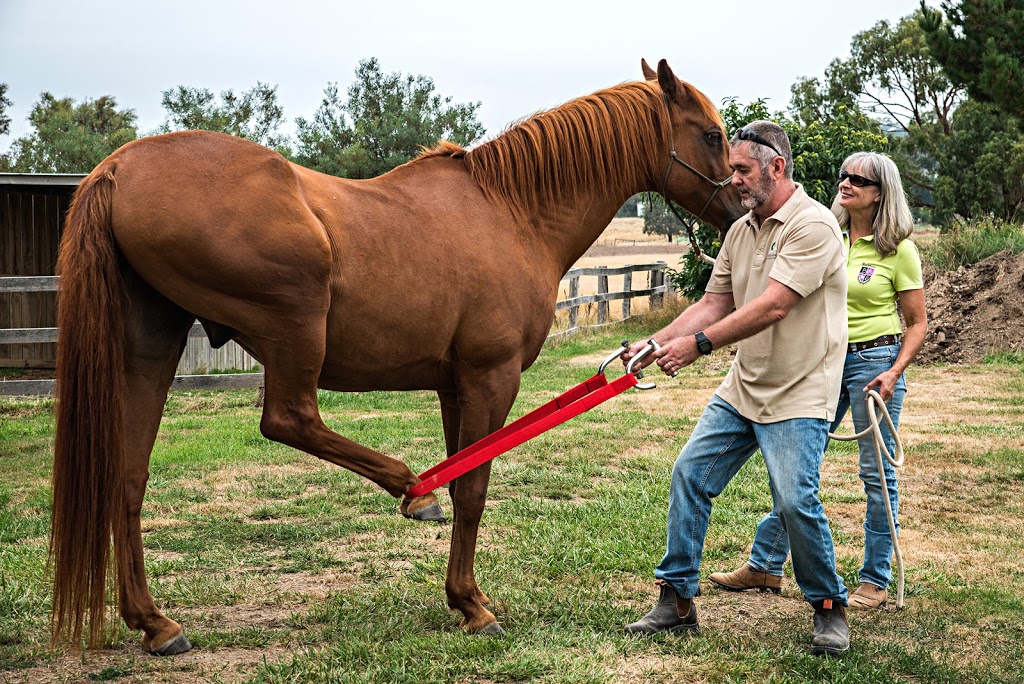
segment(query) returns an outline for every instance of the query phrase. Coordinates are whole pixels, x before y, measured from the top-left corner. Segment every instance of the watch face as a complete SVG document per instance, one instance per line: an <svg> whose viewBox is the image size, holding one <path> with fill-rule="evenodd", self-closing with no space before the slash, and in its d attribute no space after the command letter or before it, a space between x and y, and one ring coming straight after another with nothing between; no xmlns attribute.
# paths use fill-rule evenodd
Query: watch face
<svg viewBox="0 0 1024 684"><path fill-rule="evenodd" d="M695 335L697 342L697 349L704 355L712 353L712 344L702 332Z"/></svg>

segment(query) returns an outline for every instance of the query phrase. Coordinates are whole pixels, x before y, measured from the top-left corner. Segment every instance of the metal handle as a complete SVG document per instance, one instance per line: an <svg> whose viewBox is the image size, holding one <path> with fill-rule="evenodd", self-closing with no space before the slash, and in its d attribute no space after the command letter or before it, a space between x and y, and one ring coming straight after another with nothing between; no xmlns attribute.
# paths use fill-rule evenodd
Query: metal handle
<svg viewBox="0 0 1024 684"><path fill-rule="evenodd" d="M660 349L660 345L651 337L645 347L640 350L636 356L631 359L626 368L626 373L633 373L637 379L643 378L643 371L639 368L634 374L633 366L636 362L653 351ZM631 343L627 340L623 340L621 344L622 349L615 351L606 358L599 366L598 372L603 373L609 364L616 360L621 358L623 352L629 349ZM655 388L656 384L654 382L637 384L635 387L642 390L647 390Z"/></svg>
<svg viewBox="0 0 1024 684"><path fill-rule="evenodd" d="M650 338L647 343L648 344L635 355L626 366L626 373L633 373L633 365L638 361L650 353L659 350L661 347L654 338ZM648 390L656 387L656 382L637 384L635 387L642 390ZM642 369L638 369L634 374L638 379L643 378L643 373Z"/></svg>
<svg viewBox="0 0 1024 684"><path fill-rule="evenodd" d="M621 357L623 353L629 349L630 344L629 340L622 340L621 345L622 349L617 350L607 357L599 366L598 373L603 373L608 365Z"/></svg>

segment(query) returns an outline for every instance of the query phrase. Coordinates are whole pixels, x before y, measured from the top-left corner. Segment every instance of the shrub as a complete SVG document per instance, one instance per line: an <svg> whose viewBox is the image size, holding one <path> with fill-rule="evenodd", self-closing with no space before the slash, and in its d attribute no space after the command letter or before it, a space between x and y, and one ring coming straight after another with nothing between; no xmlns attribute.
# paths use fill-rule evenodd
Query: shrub
<svg viewBox="0 0 1024 684"><path fill-rule="evenodd" d="M690 251L683 254L678 263L679 269L666 268L666 273L675 288L684 297L693 301L697 301L702 297L712 271L712 266L697 259L694 252ZM695 234L698 244L707 255L716 257L721 248L721 242L718 237L717 230L707 224L699 223Z"/></svg>
<svg viewBox="0 0 1024 684"><path fill-rule="evenodd" d="M922 257L941 270L955 270L961 266L974 264L1005 249L1017 254L1024 252L1024 224L1013 223L994 217L985 217L975 219L957 220L936 239L929 244L922 247Z"/></svg>

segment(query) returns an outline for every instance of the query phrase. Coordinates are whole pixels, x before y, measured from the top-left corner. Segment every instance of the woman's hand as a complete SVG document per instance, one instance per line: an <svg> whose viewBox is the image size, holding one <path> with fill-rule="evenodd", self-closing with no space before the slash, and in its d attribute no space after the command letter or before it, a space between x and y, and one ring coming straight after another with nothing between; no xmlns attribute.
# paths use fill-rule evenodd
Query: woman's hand
<svg viewBox="0 0 1024 684"><path fill-rule="evenodd" d="M871 390L875 390L881 397L883 402L887 403L894 393L895 386L901 374L893 369L890 369L881 373L872 380L864 389L865 394Z"/></svg>

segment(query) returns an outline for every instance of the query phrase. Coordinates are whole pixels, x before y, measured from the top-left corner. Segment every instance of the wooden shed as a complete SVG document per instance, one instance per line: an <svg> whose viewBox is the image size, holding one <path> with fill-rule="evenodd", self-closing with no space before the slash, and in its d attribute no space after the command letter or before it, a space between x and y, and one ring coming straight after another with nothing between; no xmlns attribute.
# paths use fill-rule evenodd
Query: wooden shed
<svg viewBox="0 0 1024 684"><path fill-rule="evenodd" d="M26 174L0 173L0 277L54 276L60 236L73 193L80 182L85 178L85 174ZM0 292L0 329L19 328L52 328L56 326L56 292ZM218 350L213 350L198 324L191 334L176 374L185 375L225 369L253 370L256 361L232 341ZM51 368L55 366L56 343L51 342L32 344L0 344L0 367Z"/></svg>
<svg viewBox="0 0 1024 684"><path fill-rule="evenodd" d="M23 174L1 173L0 178L0 277L25 276L52 276L56 265L57 249L64 219L74 190L85 176L81 174ZM0 294L0 328L43 328L56 326L56 292L13 292ZM53 368L55 361L55 343L0 345L0 367Z"/></svg>

